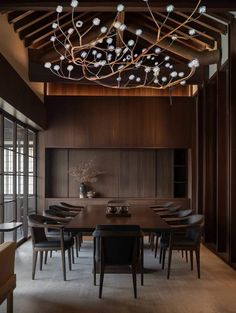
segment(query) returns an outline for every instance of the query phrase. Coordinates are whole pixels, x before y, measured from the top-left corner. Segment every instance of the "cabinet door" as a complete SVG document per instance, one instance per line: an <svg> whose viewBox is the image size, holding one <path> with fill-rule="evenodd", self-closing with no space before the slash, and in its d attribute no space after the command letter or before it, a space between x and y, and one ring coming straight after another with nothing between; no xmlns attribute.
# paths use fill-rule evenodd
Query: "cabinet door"
<svg viewBox="0 0 236 313"><path fill-rule="evenodd" d="M120 150L120 170L119 193L119 197L155 197L155 150Z"/></svg>
<svg viewBox="0 0 236 313"><path fill-rule="evenodd" d="M157 150L156 151L156 196L159 197L173 197L173 176L174 178L173 171L173 149L159 149Z"/></svg>

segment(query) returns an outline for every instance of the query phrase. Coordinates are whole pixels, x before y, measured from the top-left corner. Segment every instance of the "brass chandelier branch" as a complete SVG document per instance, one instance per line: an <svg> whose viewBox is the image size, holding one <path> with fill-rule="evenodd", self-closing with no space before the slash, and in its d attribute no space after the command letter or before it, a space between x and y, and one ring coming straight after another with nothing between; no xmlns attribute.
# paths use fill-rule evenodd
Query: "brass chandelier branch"
<svg viewBox="0 0 236 313"><path fill-rule="evenodd" d="M53 63L46 62L44 66L49 69L54 74L62 78L73 81L79 81L83 79L106 87L127 89L134 88L147 88L163 89L172 87L179 84L184 85L189 78L194 74L196 69L200 65L198 59L193 59L188 63L185 71L178 72L175 68L176 64L168 55L167 48L161 48L163 39L170 39L169 47L175 43L179 39L188 39L197 35L197 32L190 27L189 34L179 36L176 32L188 23L197 19L206 12L206 7L201 5L201 0L198 0L196 6L183 23L172 29L169 32L162 34L162 28L168 21L169 17L174 10L174 6L170 4L166 8L166 17L162 23L158 23L152 10L148 0L144 0L155 29L155 41L146 43L145 48L140 48L140 38L142 38L143 28L136 28L134 32L129 30L129 26L125 24L125 7L122 3L117 5L115 18L108 23L102 24L102 20L96 17L84 26L84 22L80 19L76 20L75 13L79 8L79 2L76 0L72 0L71 3L72 10L71 15L71 27L65 31L60 25L60 14L63 10L63 7L59 5L56 9L57 13L57 22L52 24L54 31L54 35L50 39L58 56L58 61ZM87 33L94 33L92 40L85 41Z"/></svg>

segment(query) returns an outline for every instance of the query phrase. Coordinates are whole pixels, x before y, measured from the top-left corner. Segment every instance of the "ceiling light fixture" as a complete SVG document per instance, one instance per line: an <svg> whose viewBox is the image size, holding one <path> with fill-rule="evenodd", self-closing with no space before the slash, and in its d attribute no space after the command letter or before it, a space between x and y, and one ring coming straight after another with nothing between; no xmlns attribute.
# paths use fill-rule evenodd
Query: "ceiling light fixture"
<svg viewBox="0 0 236 313"><path fill-rule="evenodd" d="M196 69L199 65L198 59L190 60L186 65L185 70L178 71L176 68L176 61L171 58L168 54L168 47L175 44L178 39L189 39L197 33L194 29L190 29L184 38L178 35L180 29L187 24L197 19L206 12L206 7L200 5L202 0L199 0L196 6L183 23L174 28L167 33L163 32L163 27L167 22L171 14L175 11L175 7L171 4L166 7L166 18L161 24L156 20L155 15L150 6L148 0L142 0L144 1L155 27L155 36L156 40L152 43L146 42L145 48L143 48L143 40L140 44L141 38L145 40L145 31L140 27L132 31L124 21L124 15L125 7L122 3L117 5L115 17L109 24L105 23L98 17L93 18L91 22L78 20L78 16L76 12L79 8L79 2L75 0L71 0L71 26L66 30L60 25L60 15L63 11L63 6L59 5L56 9L57 15L57 21L52 24L53 34L50 39L57 55L56 61L48 61L43 65L54 74L62 78L73 81L79 81L83 79L111 88L120 88L125 89L150 87L148 88L163 89L179 85L184 85L189 78L194 74ZM162 42L168 40L168 45L163 48ZM92 40L86 37L87 34L93 35ZM123 19L120 17L123 13Z"/></svg>

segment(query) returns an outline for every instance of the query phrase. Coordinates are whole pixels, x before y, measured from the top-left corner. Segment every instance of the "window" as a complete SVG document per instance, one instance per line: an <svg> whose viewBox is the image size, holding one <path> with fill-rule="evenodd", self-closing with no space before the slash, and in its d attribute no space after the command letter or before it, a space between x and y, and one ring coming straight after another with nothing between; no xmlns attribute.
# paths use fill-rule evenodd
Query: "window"
<svg viewBox="0 0 236 313"><path fill-rule="evenodd" d="M5 113L0 113L0 222L6 222L19 221L23 223L23 227L12 233L1 234L0 241L2 242L8 240L19 240L28 236L27 221L27 215L36 212L36 159L36 132L17 121L11 120L11 117L4 117Z"/></svg>

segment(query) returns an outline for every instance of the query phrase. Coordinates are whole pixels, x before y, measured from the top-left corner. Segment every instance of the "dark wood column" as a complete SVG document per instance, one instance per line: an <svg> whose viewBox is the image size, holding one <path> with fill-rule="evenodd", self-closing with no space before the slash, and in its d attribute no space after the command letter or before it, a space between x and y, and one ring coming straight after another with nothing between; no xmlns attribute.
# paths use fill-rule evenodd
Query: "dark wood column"
<svg viewBox="0 0 236 313"><path fill-rule="evenodd" d="M230 27L230 32L229 36L230 40L230 97L230 106L229 111L230 109L229 128L230 132L229 141L230 147L229 151L230 155L230 171L229 206L230 207L229 232L230 243L229 248L229 257L231 263L236 263L236 202L236 89L236 40L235 42L236 34L236 20L232 20Z"/></svg>
<svg viewBox="0 0 236 313"><path fill-rule="evenodd" d="M216 243L216 115L217 87L216 80L212 79L206 86L206 93L204 106L203 121L203 129L204 133L203 140L203 202L203 211L205 215L205 241L209 243Z"/></svg>
<svg viewBox="0 0 236 313"><path fill-rule="evenodd" d="M217 81L217 148L217 200L216 204L217 214L217 233L216 248L218 252L224 252L228 251L227 245L228 231L229 209L229 141L229 125L228 120L229 116L228 85L228 65L224 69L218 72Z"/></svg>

